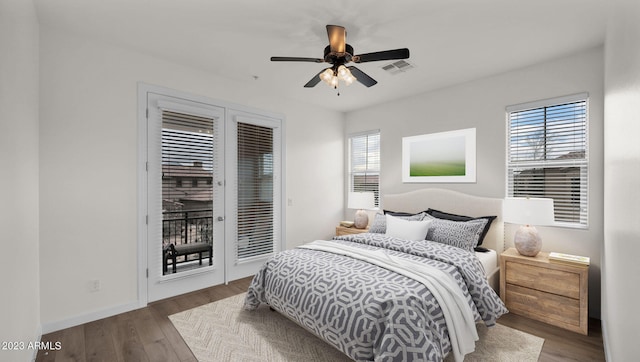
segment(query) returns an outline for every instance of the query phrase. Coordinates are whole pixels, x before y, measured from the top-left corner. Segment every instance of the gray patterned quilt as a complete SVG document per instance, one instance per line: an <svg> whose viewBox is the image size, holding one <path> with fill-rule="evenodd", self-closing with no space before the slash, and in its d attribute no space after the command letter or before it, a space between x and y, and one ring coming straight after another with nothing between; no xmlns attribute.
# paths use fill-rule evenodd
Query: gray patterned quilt
<svg viewBox="0 0 640 362"><path fill-rule="evenodd" d="M453 349L442 307L438 304L437 291L431 291L424 283L365 260L332 252L297 248L278 253L265 263L250 285L245 302L245 309L255 309L262 303L267 304L354 359L360 361L440 361ZM421 263L448 274L459 288L476 322L482 322L491 327L507 309L486 280L481 264L474 254L452 246L428 241L407 241L380 234L354 234L334 238L335 242L350 250L359 249L386 253L396 260L401 259Z"/></svg>

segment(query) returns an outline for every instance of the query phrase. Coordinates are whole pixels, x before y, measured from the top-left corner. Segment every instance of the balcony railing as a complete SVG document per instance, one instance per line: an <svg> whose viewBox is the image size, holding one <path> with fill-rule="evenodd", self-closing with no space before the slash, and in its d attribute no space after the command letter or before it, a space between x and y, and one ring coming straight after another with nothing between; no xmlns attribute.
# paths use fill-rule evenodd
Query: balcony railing
<svg viewBox="0 0 640 362"><path fill-rule="evenodd" d="M163 212L163 243L165 246L171 244L178 245L197 242L212 243L213 219L213 211L210 209L194 209L196 210L170 211Z"/></svg>

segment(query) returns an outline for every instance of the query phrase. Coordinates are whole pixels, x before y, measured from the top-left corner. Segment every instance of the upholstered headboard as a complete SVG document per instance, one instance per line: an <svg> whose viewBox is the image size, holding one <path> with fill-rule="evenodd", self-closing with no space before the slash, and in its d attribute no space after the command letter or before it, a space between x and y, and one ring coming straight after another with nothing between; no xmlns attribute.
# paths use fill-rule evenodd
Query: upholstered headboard
<svg viewBox="0 0 640 362"><path fill-rule="evenodd" d="M382 203L381 207L386 210L410 212L414 213L426 210L430 208L450 213L475 217L486 216L497 216L493 222L483 242L482 246L496 250L499 254L505 250L504 233L504 225L502 212L503 204L503 199L497 198L480 197L446 189L432 188L426 188L399 194L387 194L382 196Z"/></svg>

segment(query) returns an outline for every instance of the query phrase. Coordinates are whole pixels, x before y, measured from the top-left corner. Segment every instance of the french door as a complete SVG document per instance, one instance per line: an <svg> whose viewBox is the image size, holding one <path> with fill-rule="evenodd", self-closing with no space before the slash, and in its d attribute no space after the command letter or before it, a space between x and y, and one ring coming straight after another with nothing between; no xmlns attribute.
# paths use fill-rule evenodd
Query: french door
<svg viewBox="0 0 640 362"><path fill-rule="evenodd" d="M228 110L228 135L234 142L227 148L228 154L227 178L231 187L228 188L228 198L235 200L227 214L230 226L227 230L228 240L234 240L226 252L227 276L228 280L233 280L254 274L264 262L265 258L280 249L282 230L282 208L281 195L282 155L280 146L282 133L280 120L236 110Z"/></svg>
<svg viewBox="0 0 640 362"><path fill-rule="evenodd" d="M147 108L141 113L144 123L140 128L144 156L141 162L141 205L140 216L144 215L140 238L142 245L138 250L146 255L140 261L147 266L138 278L147 291L139 291L141 301L153 301L226 282L254 274L269 256L281 249L283 244L283 138L282 119L217 103L205 98L196 98L161 88L142 85L138 95Z"/></svg>
<svg viewBox="0 0 640 362"><path fill-rule="evenodd" d="M224 240L225 232L224 213L225 198L224 185L224 109L213 106L153 93L148 93L148 171L148 243L147 247L148 281L148 300L153 301L224 282Z"/></svg>

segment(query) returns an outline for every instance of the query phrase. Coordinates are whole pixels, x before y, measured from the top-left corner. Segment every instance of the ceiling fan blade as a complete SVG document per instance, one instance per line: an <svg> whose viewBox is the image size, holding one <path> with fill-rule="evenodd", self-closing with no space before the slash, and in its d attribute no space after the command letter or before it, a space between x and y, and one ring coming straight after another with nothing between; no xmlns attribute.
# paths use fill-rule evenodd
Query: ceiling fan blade
<svg viewBox="0 0 640 362"><path fill-rule="evenodd" d="M324 59L315 58L295 57L271 57L270 61L290 61L307 62L311 62L320 63L324 62Z"/></svg>
<svg viewBox="0 0 640 362"><path fill-rule="evenodd" d="M344 27L335 25L327 25L326 27L329 40L330 48L330 52L340 53L345 53L346 35L346 30Z"/></svg>
<svg viewBox="0 0 640 362"><path fill-rule="evenodd" d="M324 72L326 69L330 69L328 68L326 68L321 71L305 84L304 87L310 88L313 87L319 83L321 79L320 78L320 74Z"/></svg>
<svg viewBox="0 0 640 362"><path fill-rule="evenodd" d="M355 63L359 63L375 61L391 60L400 59L405 59L409 58L409 49L405 48L391 50L376 52L368 53L357 55L353 57Z"/></svg>
<svg viewBox="0 0 640 362"><path fill-rule="evenodd" d="M348 68L356 79L358 81L367 87L370 87L378 83L377 82L377 81L372 78L362 71L354 66L350 66L346 68Z"/></svg>

